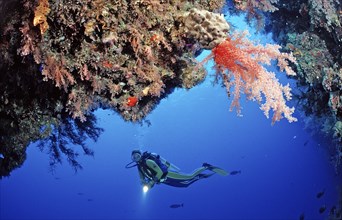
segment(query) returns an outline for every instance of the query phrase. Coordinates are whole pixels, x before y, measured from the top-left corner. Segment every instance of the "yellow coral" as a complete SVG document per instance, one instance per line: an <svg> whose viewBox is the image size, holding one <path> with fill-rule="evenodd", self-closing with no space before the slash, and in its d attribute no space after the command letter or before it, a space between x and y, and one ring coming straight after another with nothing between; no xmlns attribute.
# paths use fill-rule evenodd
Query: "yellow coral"
<svg viewBox="0 0 342 220"><path fill-rule="evenodd" d="M145 87L142 91L143 95L146 96L148 95L150 88L148 85L147 87Z"/></svg>
<svg viewBox="0 0 342 220"><path fill-rule="evenodd" d="M33 22L34 26L40 25L39 26L42 36L44 34L49 27L46 16L50 11L48 0L40 0L39 3L39 4L35 10L35 14Z"/></svg>

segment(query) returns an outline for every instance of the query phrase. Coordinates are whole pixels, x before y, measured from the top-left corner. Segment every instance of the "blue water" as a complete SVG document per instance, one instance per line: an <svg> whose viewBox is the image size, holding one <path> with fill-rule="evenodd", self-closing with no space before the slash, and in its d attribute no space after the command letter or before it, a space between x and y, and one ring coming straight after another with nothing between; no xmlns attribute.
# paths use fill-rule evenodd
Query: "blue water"
<svg viewBox="0 0 342 220"><path fill-rule="evenodd" d="M151 126L134 124L125 122L117 115L107 110L99 110L95 113L99 119L97 124L105 130L96 143L89 141L89 146L96 152L94 157L80 156L79 161L84 168L77 173L69 166L66 160L53 173L49 172L49 156L43 153L33 144L28 147L27 159L22 167L12 172L11 177L0 180L0 219L299 219L300 214L304 213L306 219L327 219L329 210L338 200L337 184L341 185L341 178L335 175L335 169L329 162L329 156L325 149L324 143L310 136L304 129L303 119L297 114L299 121L295 123L289 123L284 119L272 126L270 119L266 119L256 102L241 102L243 117L237 117L235 112L229 112L230 100L226 97L225 89L218 86L213 87L211 83L213 79L209 76L206 81L197 87L190 90L179 89L165 99L160 104L147 118L151 122ZM136 148L157 153L176 165L184 172L190 172L199 167L204 161L223 168L228 171L241 170L242 174L233 176L222 176L216 175L199 181L187 188L175 188L161 184L154 187L147 194L143 194L136 168L125 169L125 165L130 162L131 151ZM324 204L328 208L323 214L319 214L319 209ZM168 206L182 203L184 207L173 209ZM316 198L316 194L325 189L325 193L320 199Z"/></svg>

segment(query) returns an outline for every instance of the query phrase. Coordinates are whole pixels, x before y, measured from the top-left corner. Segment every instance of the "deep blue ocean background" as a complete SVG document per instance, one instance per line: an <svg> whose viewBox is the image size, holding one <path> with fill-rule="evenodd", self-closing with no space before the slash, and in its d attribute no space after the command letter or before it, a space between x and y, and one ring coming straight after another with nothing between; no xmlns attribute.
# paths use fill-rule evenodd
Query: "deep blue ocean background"
<svg viewBox="0 0 342 220"><path fill-rule="evenodd" d="M49 155L45 152L41 152L34 143L28 147L27 159L22 167L12 172L11 176L0 181L0 219L298 219L303 212L305 219L327 219L330 208L338 201L338 185L341 185L341 176L337 176L333 165L329 163L329 156L324 142L308 133L304 128L303 119L297 110L298 122L289 123L284 119L272 126L271 119L266 119L259 107L258 103L241 101L243 117L238 117L235 111L229 111L230 102L223 87L212 85L214 73L208 65L208 76L205 82L191 90L179 89L160 102L159 106L145 119L151 121L151 126L124 122L118 115L108 110L97 110L98 126L105 129L96 144L88 140L88 145L96 152L94 157L80 156L79 161L84 168L76 173L66 160L53 172L49 172ZM218 175L196 182L188 188L175 188L161 184L157 185L146 194L143 194L136 168L126 169L125 165L130 162L131 150L136 149L158 153L185 172L191 172L206 162L223 168L228 171L242 170L240 175L222 177ZM229 19L240 30L247 28L240 18ZM252 35L263 42L270 41L271 36ZM284 83L289 81L281 74L277 76ZM180 208L169 208L173 204L185 204ZM319 208L324 205L328 208L320 215ZM316 197L317 193L324 190L324 195L320 198Z"/></svg>

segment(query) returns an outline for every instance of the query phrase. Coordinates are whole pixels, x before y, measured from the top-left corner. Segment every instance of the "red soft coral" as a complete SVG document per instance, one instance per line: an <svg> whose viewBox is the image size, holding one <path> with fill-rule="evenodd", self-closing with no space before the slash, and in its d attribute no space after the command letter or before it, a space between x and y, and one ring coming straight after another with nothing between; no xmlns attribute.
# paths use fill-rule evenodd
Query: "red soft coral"
<svg viewBox="0 0 342 220"><path fill-rule="evenodd" d="M267 70L262 64L270 65L272 60L277 60L281 71L285 70L288 75L295 75L294 71L288 66L288 60L295 62L293 55L279 52L280 46L268 44L264 45L254 45L251 41L246 38L247 32L236 33L231 37L222 42L214 48L208 58L214 58L216 65L217 73L222 79L229 95L232 87L234 86L232 108L236 107L239 114L240 108L239 101L241 93L245 93L248 99L261 102L265 96L265 102L260 106L267 118L271 109L274 111L272 122L279 121L283 114L291 123L297 119L293 117L294 108L289 108L286 104L286 100L290 100L291 97L289 85L284 86L279 83L274 73Z"/></svg>

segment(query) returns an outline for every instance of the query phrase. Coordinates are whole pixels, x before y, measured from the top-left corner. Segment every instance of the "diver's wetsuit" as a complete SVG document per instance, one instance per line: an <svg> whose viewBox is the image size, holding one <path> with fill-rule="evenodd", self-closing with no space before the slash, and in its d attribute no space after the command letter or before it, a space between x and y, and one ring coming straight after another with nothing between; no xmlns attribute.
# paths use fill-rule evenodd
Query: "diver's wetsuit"
<svg viewBox="0 0 342 220"><path fill-rule="evenodd" d="M162 183L172 186L177 187L187 187L191 185L193 183L201 179L210 177L211 176L216 173L213 173L215 172L208 174L203 174L202 172L209 169L206 167L202 167L200 168L193 172L194 173L189 175L187 174L178 173L170 171L169 171L166 179Z"/></svg>
<svg viewBox="0 0 342 220"><path fill-rule="evenodd" d="M201 179L209 177L216 173L214 171L208 174L202 173L207 170L212 171L212 168L220 169L219 168L210 166L203 166L197 169L191 174L187 174L176 171L170 168L170 163L166 162L162 163L159 156L155 154L149 153L145 151L142 157L142 161L138 165L139 174L142 184L146 184L148 182L150 185L150 187L153 187L154 183L161 183L176 187L187 187L193 183Z"/></svg>

